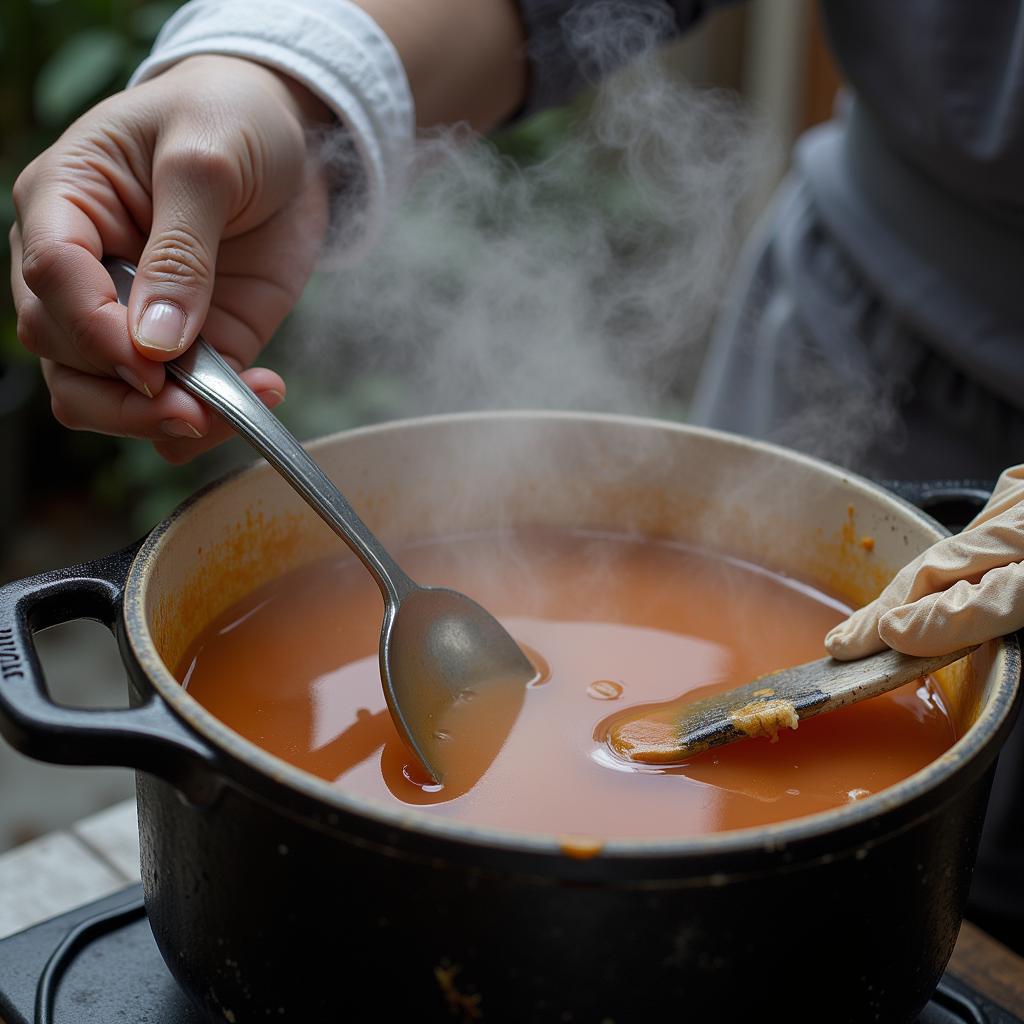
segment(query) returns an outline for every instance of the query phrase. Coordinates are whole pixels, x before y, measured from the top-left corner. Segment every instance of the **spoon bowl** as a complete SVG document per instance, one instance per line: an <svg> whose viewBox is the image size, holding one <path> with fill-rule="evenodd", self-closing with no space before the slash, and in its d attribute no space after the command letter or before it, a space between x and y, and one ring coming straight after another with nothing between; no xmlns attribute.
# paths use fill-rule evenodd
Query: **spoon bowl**
<svg viewBox="0 0 1024 1024"><path fill-rule="evenodd" d="M500 750L521 709L526 686L537 674L534 666L499 622L471 598L449 589L421 587L404 572L304 448L212 347L199 337L185 353L164 365L174 380L230 423L284 478L353 551L376 580L386 606L380 642L380 672L386 700L398 732L436 784L452 784L463 791L482 774ZM126 261L107 257L103 263L113 281L119 303L127 306L136 268Z"/></svg>
<svg viewBox="0 0 1024 1024"><path fill-rule="evenodd" d="M381 671L388 706L401 734L408 737L424 766L444 766L433 778L443 773L446 785L462 793L484 773L517 719L525 696L525 685L538 673L512 638L488 612L467 596L449 589L419 587L402 597L393 617L386 618L381 643Z"/></svg>

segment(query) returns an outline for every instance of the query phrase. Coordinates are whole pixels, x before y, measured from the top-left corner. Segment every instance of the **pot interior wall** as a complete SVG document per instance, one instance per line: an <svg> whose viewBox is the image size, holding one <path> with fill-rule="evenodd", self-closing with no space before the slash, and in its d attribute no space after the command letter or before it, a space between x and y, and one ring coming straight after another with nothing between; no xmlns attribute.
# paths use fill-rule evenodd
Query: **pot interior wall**
<svg viewBox="0 0 1024 1024"><path fill-rule="evenodd" d="M596 416L494 414L415 421L343 434L317 443L314 454L371 527L391 545L436 534L541 525L625 531L677 540L747 560L797 578L854 606L869 601L907 560L938 538L939 532L915 511L836 469L791 453L725 435L645 421ZM343 551L342 543L268 467L262 464L205 493L176 516L162 534L147 565L143 594L146 621L160 656L172 673L202 627L254 588L312 560ZM953 666L941 679L960 732L973 721L985 699L993 653L988 650L975 665Z"/></svg>

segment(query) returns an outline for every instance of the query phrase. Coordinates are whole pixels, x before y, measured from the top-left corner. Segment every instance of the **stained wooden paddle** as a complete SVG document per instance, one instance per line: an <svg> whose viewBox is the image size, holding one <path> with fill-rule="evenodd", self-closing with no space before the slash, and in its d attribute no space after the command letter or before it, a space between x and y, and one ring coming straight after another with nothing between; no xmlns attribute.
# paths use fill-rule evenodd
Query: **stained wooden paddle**
<svg viewBox="0 0 1024 1024"><path fill-rule="evenodd" d="M775 742L781 729L797 727L799 721L879 695L936 670L969 654L973 647L938 656L913 657L889 650L856 661L842 662L829 657L771 673L739 687L694 701L684 699L624 717L609 730L608 743L622 757L647 763L677 763L705 750L747 738L767 735Z"/></svg>

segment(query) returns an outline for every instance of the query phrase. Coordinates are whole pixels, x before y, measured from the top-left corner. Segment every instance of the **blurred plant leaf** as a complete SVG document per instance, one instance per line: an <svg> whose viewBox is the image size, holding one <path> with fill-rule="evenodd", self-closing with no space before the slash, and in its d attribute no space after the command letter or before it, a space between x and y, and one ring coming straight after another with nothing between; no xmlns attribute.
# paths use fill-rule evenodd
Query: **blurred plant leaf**
<svg viewBox="0 0 1024 1024"><path fill-rule="evenodd" d="M550 156L563 140L575 116L573 107L560 107L543 111L529 118L492 134L490 139L499 152L523 164L538 162Z"/></svg>
<svg viewBox="0 0 1024 1024"><path fill-rule="evenodd" d="M133 11L131 17L131 30L136 39L149 43L153 41L163 25L181 4L174 2L156 2L146 4Z"/></svg>
<svg viewBox="0 0 1024 1024"><path fill-rule="evenodd" d="M35 83L34 102L37 117L45 124L54 127L61 126L101 95L121 73L125 64L128 46L127 41L113 30L97 28L87 30L71 38L48 59L41 69Z"/></svg>
<svg viewBox="0 0 1024 1024"><path fill-rule="evenodd" d="M139 496L132 511L132 524L137 532L143 532L151 529L191 495L192 490L186 486L168 483L149 489Z"/></svg>

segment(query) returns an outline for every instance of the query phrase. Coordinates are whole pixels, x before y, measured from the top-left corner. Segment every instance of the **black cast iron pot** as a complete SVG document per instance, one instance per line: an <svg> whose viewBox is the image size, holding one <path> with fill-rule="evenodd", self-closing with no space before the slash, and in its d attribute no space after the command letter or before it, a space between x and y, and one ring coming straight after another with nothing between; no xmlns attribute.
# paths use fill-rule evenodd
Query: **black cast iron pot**
<svg viewBox="0 0 1024 1024"><path fill-rule="evenodd" d="M486 829L364 802L261 751L214 719L178 685L170 671L199 629L252 588L314 558L337 553L338 541L263 464L229 478L187 503L137 547L103 561L10 584L0 592L0 727L15 747L45 761L137 767L143 877L149 918L169 968L211 1021L342 1021L629 1022L675 1019L910 1022L930 996L953 948L964 906L996 756L1018 700L1019 653L1014 640L991 642L938 678L961 738L946 754L901 784L839 809L773 826L669 841L608 840L591 858L571 857L560 837ZM873 597L901 564L941 535L938 525L903 501L832 466L740 438L648 421L589 415L497 414L438 418L351 432L318 443L315 454L376 531L393 542L434 533L531 523L637 530L718 549L798 577L856 604ZM130 710L90 711L59 707L49 700L30 638L47 625L84 615L106 621L115 632L133 684Z"/></svg>

